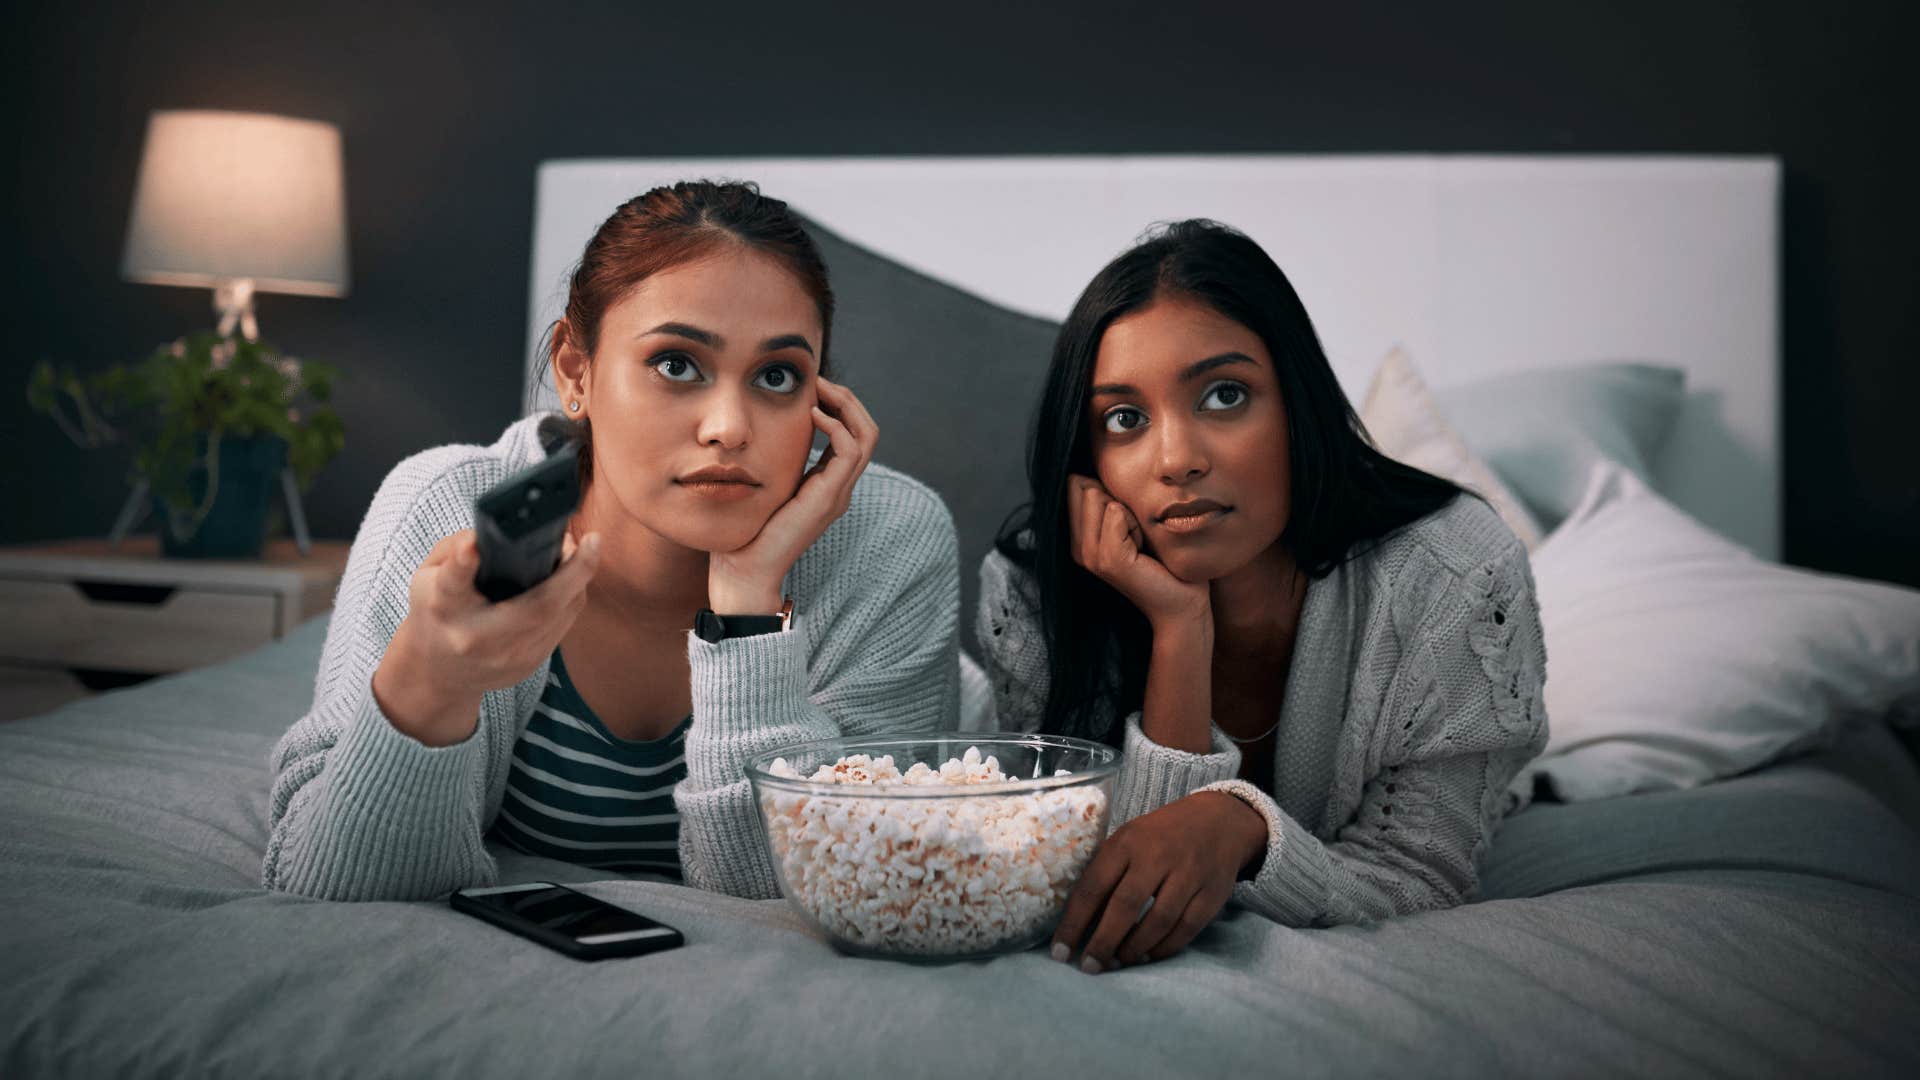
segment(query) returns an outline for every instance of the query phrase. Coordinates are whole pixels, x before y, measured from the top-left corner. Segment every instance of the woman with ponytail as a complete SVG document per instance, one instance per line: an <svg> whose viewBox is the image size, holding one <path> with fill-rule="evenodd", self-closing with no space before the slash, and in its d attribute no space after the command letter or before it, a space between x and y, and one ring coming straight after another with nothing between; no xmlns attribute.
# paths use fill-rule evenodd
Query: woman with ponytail
<svg viewBox="0 0 1920 1080"><path fill-rule="evenodd" d="M749 758L780 745L824 737L954 727L957 707L957 554L952 518L928 487L871 462L878 428L852 392L828 378L833 299L818 251L786 205L744 184L682 183L648 192L619 207L588 242L546 352L562 411L513 423L491 446L443 446L403 460L381 485L355 541L322 654L312 708L276 746L264 883L274 889L336 899L417 899L494 881L497 867L486 842L619 872L655 871L710 890L759 899L779 895L742 767ZM474 498L566 440L576 444L584 490L557 572L527 593L491 604L475 588ZM816 432L829 447L809 465Z"/></svg>

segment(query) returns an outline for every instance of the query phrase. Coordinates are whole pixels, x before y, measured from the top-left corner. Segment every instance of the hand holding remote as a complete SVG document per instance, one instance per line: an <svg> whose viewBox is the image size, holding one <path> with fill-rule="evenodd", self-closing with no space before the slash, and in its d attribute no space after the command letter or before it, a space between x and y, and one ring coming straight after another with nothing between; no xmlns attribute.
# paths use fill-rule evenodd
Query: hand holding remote
<svg viewBox="0 0 1920 1080"><path fill-rule="evenodd" d="M485 691L512 686L528 677L551 655L586 605L586 588L598 567L600 544L599 534L589 534L576 546L568 537L559 569L532 589L501 602L490 602L474 584L481 559L473 530L462 530L438 543L412 576L409 613L390 642L371 683L375 700L395 728L432 747L464 742L476 728L481 698Z"/></svg>

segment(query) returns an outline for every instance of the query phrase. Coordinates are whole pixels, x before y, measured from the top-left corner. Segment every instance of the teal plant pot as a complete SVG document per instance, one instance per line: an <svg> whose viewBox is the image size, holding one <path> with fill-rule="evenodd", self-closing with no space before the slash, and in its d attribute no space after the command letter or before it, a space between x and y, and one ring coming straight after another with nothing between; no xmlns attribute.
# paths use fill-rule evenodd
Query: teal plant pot
<svg viewBox="0 0 1920 1080"><path fill-rule="evenodd" d="M217 486L209 512L188 537L176 536L166 509L156 498L155 507L161 522L162 551L166 557L210 559L257 559L264 549L272 507L280 492L280 474L287 461L288 443L278 435L227 436L220 439ZM188 477L189 488L196 508L205 499L210 471L201 463Z"/></svg>

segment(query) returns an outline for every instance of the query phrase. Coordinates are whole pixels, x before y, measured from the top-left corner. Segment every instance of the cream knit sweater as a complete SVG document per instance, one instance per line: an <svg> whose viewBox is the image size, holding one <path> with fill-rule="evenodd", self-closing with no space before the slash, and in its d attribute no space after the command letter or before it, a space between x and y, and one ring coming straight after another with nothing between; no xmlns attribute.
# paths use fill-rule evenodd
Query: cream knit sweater
<svg viewBox="0 0 1920 1080"><path fill-rule="evenodd" d="M1521 544L1482 501L1461 496L1308 586L1277 731L1274 792L1237 779L1241 752L1215 725L1211 754L1193 754L1154 744L1142 732L1137 711L1127 718L1113 817L1115 826L1201 789L1227 790L1249 803L1268 821L1268 850L1256 878L1236 886L1236 901L1288 926L1351 924L1457 904L1472 895L1491 834L1511 805L1507 784L1545 745L1548 729L1542 694L1546 660L1529 563ZM997 551L985 559L977 624L1000 727L1033 731L1044 708L1049 673L1030 580Z"/></svg>
<svg viewBox="0 0 1920 1080"><path fill-rule="evenodd" d="M336 899L419 899L494 881L497 866L482 841L500 806L512 751L546 681L546 664L515 686L485 694L475 735L456 745L432 749L393 728L371 695L370 679L408 609L410 577L437 541L472 524L472 501L488 487L544 456L531 417L515 423L490 447L455 445L425 451L398 464L379 489L354 542L320 661L312 706L275 747L264 883L272 889ZM952 517L931 489L883 466L870 465L856 484L849 509L798 560L783 584L797 606L792 630L709 644L688 633L694 720L686 738L687 778L675 789L682 865L688 884L744 897L769 898L780 895L742 766L750 758L785 744L842 735L951 729L957 724L957 550Z"/></svg>

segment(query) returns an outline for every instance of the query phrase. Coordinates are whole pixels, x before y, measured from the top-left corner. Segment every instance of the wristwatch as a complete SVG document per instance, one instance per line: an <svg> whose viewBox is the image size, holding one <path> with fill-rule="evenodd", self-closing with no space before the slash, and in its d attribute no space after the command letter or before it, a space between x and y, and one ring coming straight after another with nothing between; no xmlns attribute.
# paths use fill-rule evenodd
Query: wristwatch
<svg viewBox="0 0 1920 1080"><path fill-rule="evenodd" d="M786 597L779 612L771 615L720 615L705 607L696 614L693 629L697 636L706 642L713 643L732 638L741 638L785 631L790 628L794 605L792 597Z"/></svg>

